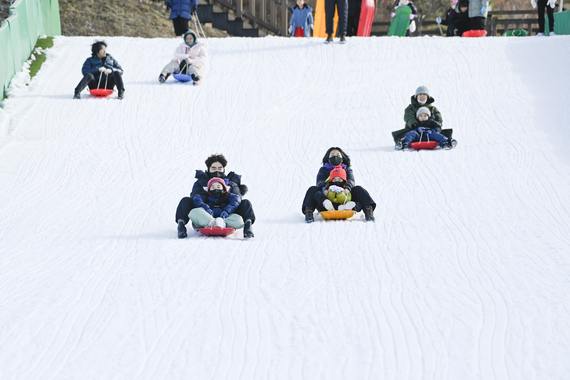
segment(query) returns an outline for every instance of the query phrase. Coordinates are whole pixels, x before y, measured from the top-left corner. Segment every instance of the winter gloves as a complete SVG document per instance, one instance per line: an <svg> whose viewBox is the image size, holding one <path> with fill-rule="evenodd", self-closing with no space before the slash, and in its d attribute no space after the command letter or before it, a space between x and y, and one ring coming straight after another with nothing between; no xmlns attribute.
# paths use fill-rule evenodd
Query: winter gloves
<svg viewBox="0 0 570 380"><path fill-rule="evenodd" d="M171 10L171 2L166 2L166 8L167 10Z"/></svg>
<svg viewBox="0 0 570 380"><path fill-rule="evenodd" d="M228 217L229 215L229 214L227 211L223 211L220 216L220 217L224 219Z"/></svg>
<svg viewBox="0 0 570 380"><path fill-rule="evenodd" d="M487 6L485 5L481 8L480 13L482 15L484 15L487 9Z"/></svg>
<svg viewBox="0 0 570 380"><path fill-rule="evenodd" d="M100 67L98 71L102 73L102 74L109 75L113 72L113 70L102 66L103 67Z"/></svg>
<svg viewBox="0 0 570 380"><path fill-rule="evenodd" d="M191 15L195 15L197 11L197 5L193 4L191 7Z"/></svg>
<svg viewBox="0 0 570 380"><path fill-rule="evenodd" d="M425 132L425 128L421 126L420 126L416 128L417 133L423 133Z"/></svg>
<svg viewBox="0 0 570 380"><path fill-rule="evenodd" d="M556 0L548 0L547 6L548 4L551 8L555 8L556 2Z"/></svg>

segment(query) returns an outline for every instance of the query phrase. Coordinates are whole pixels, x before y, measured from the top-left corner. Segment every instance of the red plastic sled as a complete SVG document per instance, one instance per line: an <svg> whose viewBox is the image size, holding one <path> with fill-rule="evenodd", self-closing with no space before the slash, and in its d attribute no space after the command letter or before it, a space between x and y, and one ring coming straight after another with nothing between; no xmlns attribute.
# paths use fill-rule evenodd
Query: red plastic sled
<svg viewBox="0 0 570 380"><path fill-rule="evenodd" d="M90 92L92 96L97 97L106 97L112 94L114 90L110 89L91 89Z"/></svg>
<svg viewBox="0 0 570 380"><path fill-rule="evenodd" d="M352 210L333 210L331 211L326 211L320 212L324 219L329 220L345 220L353 216L356 212Z"/></svg>
<svg viewBox="0 0 570 380"><path fill-rule="evenodd" d="M434 149L437 147L438 143L435 141L423 141L421 142L414 142L410 144L410 147L416 150L429 149L429 150Z"/></svg>
<svg viewBox="0 0 570 380"><path fill-rule="evenodd" d="M232 234L235 230L235 228L231 228L211 227L206 227L204 228L199 228L199 230L202 235L209 236L216 236L227 237L227 236Z"/></svg>
<svg viewBox="0 0 570 380"><path fill-rule="evenodd" d="M487 31L485 30L472 30L464 32L462 36L465 37L483 37L487 36Z"/></svg>

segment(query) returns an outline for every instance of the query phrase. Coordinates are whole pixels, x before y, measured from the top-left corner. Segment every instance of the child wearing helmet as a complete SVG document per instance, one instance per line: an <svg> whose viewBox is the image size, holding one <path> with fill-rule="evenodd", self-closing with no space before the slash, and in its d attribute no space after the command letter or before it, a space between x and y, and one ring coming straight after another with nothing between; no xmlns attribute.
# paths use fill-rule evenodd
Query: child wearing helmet
<svg viewBox="0 0 570 380"><path fill-rule="evenodd" d="M219 227L223 228L228 227L238 229L244 227L244 222L241 216L234 213L240 204L240 200L239 196L228 191L228 186L225 180L214 176L207 184L207 190L200 193L193 198L194 207L189 214L189 218L195 227L202 228L207 226L212 227Z"/></svg>
<svg viewBox="0 0 570 380"><path fill-rule="evenodd" d="M208 56L206 48L202 42L198 42L197 36L195 32L190 30L183 35L183 42L179 45L174 54L174 58L163 69L159 76L159 82L164 83L171 74L175 74L182 73L191 76L195 84L199 83L203 77L203 72L208 60Z"/></svg>

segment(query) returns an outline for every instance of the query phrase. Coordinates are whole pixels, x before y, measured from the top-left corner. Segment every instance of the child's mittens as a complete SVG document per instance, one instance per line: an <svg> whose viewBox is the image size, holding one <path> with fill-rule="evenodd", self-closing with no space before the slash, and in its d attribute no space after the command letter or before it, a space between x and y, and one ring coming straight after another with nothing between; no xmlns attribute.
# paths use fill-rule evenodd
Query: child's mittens
<svg viewBox="0 0 570 380"><path fill-rule="evenodd" d="M537 5L536 0L531 0L531 4L533 8L536 8Z"/></svg>
<svg viewBox="0 0 570 380"><path fill-rule="evenodd" d="M485 5L481 8L480 13L482 15L484 15L487 9L487 6Z"/></svg>
<svg viewBox="0 0 570 380"><path fill-rule="evenodd" d="M341 193L345 190L343 188L335 185L333 185L329 187L329 190L334 192L337 193Z"/></svg>
<svg viewBox="0 0 570 380"><path fill-rule="evenodd" d="M310 24L310 27L313 31L314 29L314 24Z"/></svg>
<svg viewBox="0 0 570 380"><path fill-rule="evenodd" d="M421 126L419 127L417 127L416 131L419 133L423 133L425 132L425 128Z"/></svg>
<svg viewBox="0 0 570 380"><path fill-rule="evenodd" d="M224 219L228 217L229 215L229 214L227 211L223 211L220 216L220 217Z"/></svg>
<svg viewBox="0 0 570 380"><path fill-rule="evenodd" d="M392 18L396 17L396 13L394 12L392 12L391 15Z"/></svg>
<svg viewBox="0 0 570 380"><path fill-rule="evenodd" d="M555 8L556 2L556 0L548 0L547 6L548 4L551 8Z"/></svg>
<svg viewBox="0 0 570 380"><path fill-rule="evenodd" d="M213 215L213 210L209 208L204 208L204 209L209 215Z"/></svg>
<svg viewBox="0 0 570 380"><path fill-rule="evenodd" d="M414 20L415 16L414 14L410 14L409 17L410 20Z"/></svg>
<svg viewBox="0 0 570 380"><path fill-rule="evenodd" d="M288 30L291 35L293 31L293 26L291 25Z"/></svg>

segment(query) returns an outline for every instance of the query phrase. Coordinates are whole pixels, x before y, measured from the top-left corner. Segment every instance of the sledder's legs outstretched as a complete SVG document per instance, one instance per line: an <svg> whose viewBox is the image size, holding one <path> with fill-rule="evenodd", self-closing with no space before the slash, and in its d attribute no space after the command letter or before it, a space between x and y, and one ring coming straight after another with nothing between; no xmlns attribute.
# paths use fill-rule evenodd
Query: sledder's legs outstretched
<svg viewBox="0 0 570 380"><path fill-rule="evenodd" d="M203 208L199 207L200 208L194 208L190 213L189 217L193 224L198 227L202 228L207 226L210 221L214 219L210 214L206 212ZM241 216L235 214L231 214L225 219L226 227L239 229L244 226L244 222Z"/></svg>

